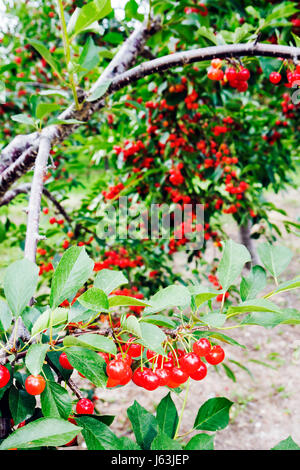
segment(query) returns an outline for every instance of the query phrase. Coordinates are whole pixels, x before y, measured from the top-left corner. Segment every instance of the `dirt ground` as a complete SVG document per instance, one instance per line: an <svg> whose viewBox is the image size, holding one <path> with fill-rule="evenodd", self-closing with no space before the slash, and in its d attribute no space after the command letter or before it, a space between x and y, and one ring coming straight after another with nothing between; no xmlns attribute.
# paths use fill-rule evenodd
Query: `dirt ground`
<svg viewBox="0 0 300 470"><path fill-rule="evenodd" d="M187 433L191 428L199 408L203 402L212 397L223 396L234 402L230 414L230 425L225 429L215 434L215 450L267 450L290 435L300 445L300 407L299 403L300 381L300 326L280 325L273 329L251 326L230 330L227 333L246 346L246 350L225 344L226 362L236 374L236 383L229 379L222 370L218 374L211 365L207 377L201 382L192 382L187 405L179 434ZM164 389L159 389L153 392L147 392L131 383L122 389L109 390L97 389L96 393L99 398L95 405L101 414L112 414L117 416L111 428L118 436L125 435L131 436L130 423L126 414L127 407L131 405L135 399L148 410L153 412L162 397L168 392ZM294 190L272 197L272 201L284 209L296 220L299 215L300 199L300 189ZM290 279L299 274L300 238L295 235L288 234L281 243L291 248L295 255L282 280ZM273 299L280 306L292 307L300 309L300 292L293 291ZM248 373L229 362L230 359L239 361L251 371L253 379ZM177 260L176 269L183 273L185 261L181 254ZM173 393L173 398L180 411L184 394L177 395ZM284 217L272 212L272 220L280 223ZM237 231L229 226L232 238L238 240Z"/></svg>

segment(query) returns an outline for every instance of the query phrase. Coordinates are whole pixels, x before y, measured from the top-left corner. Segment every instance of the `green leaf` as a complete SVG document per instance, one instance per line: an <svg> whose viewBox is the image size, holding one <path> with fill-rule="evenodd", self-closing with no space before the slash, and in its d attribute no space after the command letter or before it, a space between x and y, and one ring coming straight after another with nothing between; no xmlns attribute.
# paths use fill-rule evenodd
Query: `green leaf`
<svg viewBox="0 0 300 470"><path fill-rule="evenodd" d="M65 81L64 80L61 74L60 67L59 63L55 60L53 56L43 43L35 39L28 39L27 37L27 42L35 49L36 49L39 53L51 67L63 83Z"/></svg>
<svg viewBox="0 0 300 470"><path fill-rule="evenodd" d="M191 294L195 296L195 300L196 306L197 308L205 302L214 298L218 295L220 294L220 292L214 291L206 287L202 286L198 285L200 286L193 286L189 287L189 292L190 290Z"/></svg>
<svg viewBox="0 0 300 470"><path fill-rule="evenodd" d="M72 39L78 34L83 31L90 27L93 23L98 21L108 15L112 9L110 4L110 0L95 0L88 3L81 8L77 8L70 19L68 26L68 34L72 35Z"/></svg>
<svg viewBox="0 0 300 470"><path fill-rule="evenodd" d="M291 436L288 437L288 438L280 442L274 447L270 450L300 450L300 449L299 445L294 442Z"/></svg>
<svg viewBox="0 0 300 470"><path fill-rule="evenodd" d="M99 83L99 85L95 84L97 85L93 87L92 86L91 93L86 100L86 101L91 102L95 101L99 99L105 94L109 87L112 81L113 80L106 80L106 81Z"/></svg>
<svg viewBox="0 0 300 470"><path fill-rule="evenodd" d="M99 64L100 58L100 54L101 48L95 45L94 41L93 41L92 37L88 37L87 42L86 42L79 58L79 63L84 70L81 72L79 72L80 79L81 78L89 71L93 70Z"/></svg>
<svg viewBox="0 0 300 470"><path fill-rule="evenodd" d="M55 326L66 323L68 318L68 310L65 308L60 308L58 307L52 311L49 309L44 312L38 317L33 326L31 332L33 336L43 331L49 329L50 325Z"/></svg>
<svg viewBox="0 0 300 470"><path fill-rule="evenodd" d="M128 283L128 279L124 276L122 272L108 269L102 269L97 275L94 282L94 286L98 288L103 290L107 295L120 286Z"/></svg>
<svg viewBox="0 0 300 470"><path fill-rule="evenodd" d="M35 123L34 119L25 114L19 114L11 116L11 119L16 122L27 125L35 127Z"/></svg>
<svg viewBox="0 0 300 470"><path fill-rule="evenodd" d="M77 298L78 302L86 308L90 310L96 311L99 312L108 311L109 307L109 304L107 296L104 292L104 291L96 287L91 287L93 288L90 288L79 297Z"/></svg>
<svg viewBox="0 0 300 470"><path fill-rule="evenodd" d="M8 306L8 304L4 301L0 299L0 332L6 332L11 325L12 321L13 318Z"/></svg>
<svg viewBox="0 0 300 470"><path fill-rule="evenodd" d="M160 429L159 429L157 434L153 440L151 444L151 450L182 450L182 446L180 445L178 441L174 440L166 434Z"/></svg>
<svg viewBox="0 0 300 470"><path fill-rule="evenodd" d="M206 324L208 326L212 328L216 328L221 327L223 326L226 320L226 316L224 314L214 313L208 313L210 314L206 314L200 317L201 321L202 322Z"/></svg>
<svg viewBox="0 0 300 470"><path fill-rule="evenodd" d="M128 0L125 6L125 15L127 20L132 20L133 18L139 21L143 21L144 17L142 14L138 13L138 9L139 7L138 3L134 0Z"/></svg>
<svg viewBox="0 0 300 470"><path fill-rule="evenodd" d="M196 331L193 333L196 338L209 337L215 338L223 342L246 349L246 346L243 345L239 343L234 339L228 336L218 332L204 331Z"/></svg>
<svg viewBox="0 0 300 470"><path fill-rule="evenodd" d="M243 313L250 312L275 312L280 313L282 312L280 308L275 304L272 302L265 299L251 299L253 300L246 301L236 306L230 306L228 309L227 314L230 315Z"/></svg>
<svg viewBox="0 0 300 470"><path fill-rule="evenodd" d="M224 363L221 364L228 378L234 382L236 382L236 378L234 372Z"/></svg>
<svg viewBox="0 0 300 470"><path fill-rule="evenodd" d="M34 295L38 282L39 270L38 266L25 258L15 262L9 266L6 270L4 278L4 293L9 306L13 314L17 317L20 315Z"/></svg>
<svg viewBox="0 0 300 470"><path fill-rule="evenodd" d="M72 411L72 402L67 390L57 383L53 381L47 380L45 389L41 395L41 404L43 415L46 417L48 417L68 419Z"/></svg>
<svg viewBox="0 0 300 470"><path fill-rule="evenodd" d="M140 321L142 322L151 323L158 326L161 326L169 328L175 328L176 324L171 318L164 315L154 314L156 315L150 315L142 316Z"/></svg>
<svg viewBox="0 0 300 470"><path fill-rule="evenodd" d="M167 338L165 334L158 326L148 323L140 322L141 334L141 340L138 342L143 345L147 348L165 356L165 352L162 346L162 344Z"/></svg>
<svg viewBox="0 0 300 470"><path fill-rule="evenodd" d="M136 401L135 400L133 405L127 409L127 413L128 417L131 422L132 426L136 439L137 443L141 448L145 450L149 450L152 442L158 431L158 425L155 417L151 414Z"/></svg>
<svg viewBox="0 0 300 470"><path fill-rule="evenodd" d="M187 450L214 450L214 435L208 435L204 433L202 433L194 436L193 436L187 444L184 449Z"/></svg>
<svg viewBox="0 0 300 470"><path fill-rule="evenodd" d="M268 298L278 293L283 292L289 291L300 287L300 279L299 277L281 284L273 291L264 296L264 298Z"/></svg>
<svg viewBox="0 0 300 470"><path fill-rule="evenodd" d="M113 355L117 355L117 349L115 344L113 340L104 336L97 334L92 334L87 333L78 337L71 336L66 336L63 341L64 346L68 347L71 346L78 346L87 348L93 350L105 352Z"/></svg>
<svg viewBox="0 0 300 470"><path fill-rule="evenodd" d="M40 103L37 105L36 114L36 118L41 120L42 119L47 115L52 113L52 112L57 110L61 108L61 105L53 103Z"/></svg>
<svg viewBox="0 0 300 470"><path fill-rule="evenodd" d="M262 267L257 265L253 267L248 277L242 279L240 286L240 291L241 297L243 301L250 299L256 298L257 294L265 288L267 280L266 273Z"/></svg>
<svg viewBox="0 0 300 470"><path fill-rule="evenodd" d="M96 419L92 416L82 416L76 417L76 421L82 428L82 434L85 440L88 450L115 450L120 449L120 445L119 440L115 434L102 422Z"/></svg>
<svg viewBox="0 0 300 470"><path fill-rule="evenodd" d="M29 348L26 355L25 360L25 364L27 368L32 375L38 375L41 371L42 370L46 355L49 345L47 344L32 344Z"/></svg>
<svg viewBox="0 0 300 470"><path fill-rule="evenodd" d="M130 315L130 316L121 318L121 327L125 330L140 338L142 337L142 333L139 321L138 320L134 315Z"/></svg>
<svg viewBox="0 0 300 470"><path fill-rule="evenodd" d="M152 305L144 311L144 315L155 313L162 311L162 310L174 307L180 307L184 308L190 306L191 299L191 295L189 291L186 287L179 285L171 285L166 288L162 289L155 294L150 298L149 303Z"/></svg>
<svg viewBox="0 0 300 470"><path fill-rule="evenodd" d="M83 247L76 247L74 246L65 251L54 273L51 286L50 301L50 307L55 308L66 299L73 300L79 288L86 282L93 272L94 263L88 255Z"/></svg>
<svg viewBox="0 0 300 470"><path fill-rule="evenodd" d="M280 324L300 324L300 312L293 309L286 309L280 313L272 312L255 312L248 315L241 323L243 325L255 325L262 326L266 328L273 328Z"/></svg>
<svg viewBox="0 0 300 470"><path fill-rule="evenodd" d="M24 324L28 330L29 331L31 332L34 324L40 316L41 314L40 310L34 307L29 307L28 305L23 311L21 315Z"/></svg>
<svg viewBox="0 0 300 470"><path fill-rule="evenodd" d="M160 402L157 407L156 419L160 428L165 434L171 438L173 438L175 434L177 428L178 422L178 415L176 407L173 401L169 392Z"/></svg>
<svg viewBox="0 0 300 470"><path fill-rule="evenodd" d="M122 306L149 306L149 302L145 302L139 299L137 299L133 297L121 295L115 295L108 298L110 308Z"/></svg>
<svg viewBox="0 0 300 470"><path fill-rule="evenodd" d="M73 367L77 370L96 386L101 387L105 387L107 382L106 369L106 364L102 357L101 357L95 352L91 350L85 348L79 347L71 347L66 349L66 354L69 361Z"/></svg>
<svg viewBox="0 0 300 470"><path fill-rule="evenodd" d="M283 246L277 245L271 245L267 243L263 243L258 246L258 253L261 260L264 266L276 280L280 274L284 271L290 262L293 254L289 249Z"/></svg>
<svg viewBox="0 0 300 470"><path fill-rule="evenodd" d="M283 18L287 18L291 16L298 11L296 5L291 2L283 2L283 4L282 5L272 6L272 10L270 14L264 19L262 24L260 25L260 29L262 30L272 25L274 26L274 22L278 20L282 20Z"/></svg>
<svg viewBox="0 0 300 470"><path fill-rule="evenodd" d="M0 450L7 450L12 448L23 449L28 449L43 446L52 446L56 447L64 445L74 438L81 430L81 428L65 420L54 418L41 418L29 423L23 427L18 429L2 442L0 446Z"/></svg>
<svg viewBox="0 0 300 470"><path fill-rule="evenodd" d="M225 243L224 248L223 255L218 268L217 272L217 276L221 285L223 290L227 291L228 289L234 282L241 272L245 263L251 261L251 257L250 254L244 245L238 244L232 240L230 240Z"/></svg>
<svg viewBox="0 0 300 470"><path fill-rule="evenodd" d="M194 424L194 428L197 429L209 431L217 431L223 429L228 425L229 421L229 411L233 403L226 398L222 397L218 397L216 398L212 398L207 401L201 406L199 410Z"/></svg>
<svg viewBox="0 0 300 470"><path fill-rule="evenodd" d="M15 425L16 425L29 418L34 414L36 404L36 400L34 396L30 395L24 390L20 390L13 386L9 390L9 406L12 416Z"/></svg>

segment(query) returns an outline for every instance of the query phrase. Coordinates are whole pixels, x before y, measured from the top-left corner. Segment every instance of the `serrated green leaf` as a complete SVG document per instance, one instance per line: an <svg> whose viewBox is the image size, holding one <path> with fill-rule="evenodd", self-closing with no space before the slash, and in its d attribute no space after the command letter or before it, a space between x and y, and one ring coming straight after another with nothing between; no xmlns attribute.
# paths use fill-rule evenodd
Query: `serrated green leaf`
<svg viewBox="0 0 300 470"><path fill-rule="evenodd" d="M76 247L74 246L65 251L54 273L51 286L50 303L51 308L55 308L66 299L71 300L74 298L79 288L86 282L93 272L94 263L88 255L83 247Z"/></svg>
<svg viewBox="0 0 300 470"><path fill-rule="evenodd" d="M77 435L83 429L65 420L54 418L41 418L29 423L23 427L18 429L2 442L0 446L0 450L7 450L12 448L23 449L28 449L43 446L51 446L56 447L61 446L67 443Z"/></svg>
<svg viewBox="0 0 300 470"><path fill-rule="evenodd" d="M36 264L35 264L25 258L15 262L6 269L4 279L4 293L9 306L13 314L17 317L21 314L31 299L34 295L37 286L39 273L39 269Z"/></svg>
<svg viewBox="0 0 300 470"><path fill-rule="evenodd" d="M48 344L43 344L38 343L38 344L31 344L26 354L25 361L26 368L28 369L31 374L36 376L37 375L41 372L49 346Z"/></svg>

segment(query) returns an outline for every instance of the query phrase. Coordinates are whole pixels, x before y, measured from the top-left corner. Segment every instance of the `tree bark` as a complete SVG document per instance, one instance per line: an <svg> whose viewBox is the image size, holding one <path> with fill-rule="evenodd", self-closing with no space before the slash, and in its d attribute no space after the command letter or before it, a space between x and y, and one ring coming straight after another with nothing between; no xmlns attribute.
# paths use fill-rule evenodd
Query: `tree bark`
<svg viewBox="0 0 300 470"><path fill-rule="evenodd" d="M252 266L259 264L260 264L259 261L255 245L253 240L251 237L251 230L252 224L250 219L245 223L247 224L242 225L239 227L240 233L240 240L243 245L247 248L251 255L252 261ZM246 266L249 270L251 265L251 264L247 262Z"/></svg>

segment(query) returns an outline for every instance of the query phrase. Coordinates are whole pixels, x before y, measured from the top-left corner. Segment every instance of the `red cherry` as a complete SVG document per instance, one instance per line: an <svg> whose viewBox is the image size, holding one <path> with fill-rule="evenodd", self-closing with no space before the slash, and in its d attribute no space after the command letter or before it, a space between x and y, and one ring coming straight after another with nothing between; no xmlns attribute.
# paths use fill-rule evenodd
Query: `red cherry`
<svg viewBox="0 0 300 470"><path fill-rule="evenodd" d="M281 77L282 78L280 73L276 72L271 72L269 76L269 79L272 84L277 84L281 81Z"/></svg>
<svg viewBox="0 0 300 470"><path fill-rule="evenodd" d="M246 81L242 81L238 83L237 87L236 87L238 91L243 92L247 91L248 87L248 83Z"/></svg>
<svg viewBox="0 0 300 470"><path fill-rule="evenodd" d="M157 366L157 367L161 368L163 364L164 358L163 356L151 350L147 350L146 355L148 360L152 363L156 364Z"/></svg>
<svg viewBox="0 0 300 470"><path fill-rule="evenodd" d="M121 379L119 383L121 384L119 385L125 385L130 382L130 381L132 378L133 372L132 374L132 369L130 368L128 368L127 372L124 378Z"/></svg>
<svg viewBox="0 0 300 470"><path fill-rule="evenodd" d="M139 368L135 370L132 377L132 380L136 385L141 387L142 386L142 382L143 370L140 368Z"/></svg>
<svg viewBox="0 0 300 470"><path fill-rule="evenodd" d="M207 374L207 368L205 364L201 361L199 368L194 372L191 375L190 373L190 378L192 378L194 380L199 381L203 379L204 379Z"/></svg>
<svg viewBox="0 0 300 470"><path fill-rule="evenodd" d="M225 356L225 355L224 351L222 347L218 345L214 345L216 346L213 346L209 354L206 355L205 358L208 363L212 365L216 365L220 363L224 360Z"/></svg>
<svg viewBox="0 0 300 470"><path fill-rule="evenodd" d="M65 352L64 352L60 355L59 360L59 362L61 366L65 369L69 370L73 370L73 366L70 363Z"/></svg>
<svg viewBox="0 0 300 470"><path fill-rule="evenodd" d="M179 361L180 366L183 371L189 375L190 375L194 372L199 368L201 362L199 357L196 353L192 352L190 352L181 357Z"/></svg>
<svg viewBox="0 0 300 470"><path fill-rule="evenodd" d="M177 383L179 385L183 384L184 383L188 380L189 376L188 374L181 369L177 367L172 367L174 368L170 370L170 381Z"/></svg>
<svg viewBox="0 0 300 470"><path fill-rule="evenodd" d="M115 356L115 360L119 360L123 361L129 366L131 366L132 362L132 357L130 355L122 353L121 351L120 353L119 353Z"/></svg>
<svg viewBox="0 0 300 470"><path fill-rule="evenodd" d="M118 380L111 379L109 376L106 384L106 388L112 388L116 386L120 385L120 381Z"/></svg>
<svg viewBox="0 0 300 470"><path fill-rule="evenodd" d="M160 380L158 376L151 370L153 369L144 369L144 371L141 378L142 386L144 388L149 391L152 391L158 388L160 384Z"/></svg>
<svg viewBox="0 0 300 470"><path fill-rule="evenodd" d="M155 372L156 374L159 378L160 382L160 386L164 386L167 385L168 382L170 377L170 371L167 369L163 368L161 369L156 369Z"/></svg>
<svg viewBox="0 0 300 470"><path fill-rule="evenodd" d="M107 375L111 378L119 381L126 377L129 366L128 365L125 361L119 360L114 359L108 363L106 370Z"/></svg>
<svg viewBox="0 0 300 470"><path fill-rule="evenodd" d="M227 69L226 69L225 73L226 77L228 80L228 81L232 81L236 79L237 75L237 74L236 70L232 67L231 67Z"/></svg>
<svg viewBox="0 0 300 470"><path fill-rule="evenodd" d="M0 366L0 388L2 388L6 386L10 379L10 373L8 369L5 366L1 365Z"/></svg>
<svg viewBox="0 0 300 470"><path fill-rule="evenodd" d="M83 398L79 400L76 405L76 413L81 414L93 414L94 408L93 402L90 400L86 398Z"/></svg>
<svg viewBox="0 0 300 470"><path fill-rule="evenodd" d="M125 350L127 354L134 358L141 356L143 347L139 344L133 343L129 340L126 345L126 349Z"/></svg>
<svg viewBox="0 0 300 470"><path fill-rule="evenodd" d="M247 81L250 77L250 73L248 69L247 68L243 68L237 73L237 77L236 77L238 80L244 82L242 81Z"/></svg>
<svg viewBox="0 0 300 470"><path fill-rule="evenodd" d="M25 383L25 388L27 392L31 395L39 395L44 391L46 384L46 382L44 378L40 375L34 376L35 375L30 375L26 378Z"/></svg>
<svg viewBox="0 0 300 470"><path fill-rule="evenodd" d="M200 357L205 357L211 350L211 345L208 339L206 338L200 338L200 339L196 341L193 345L193 351Z"/></svg>

